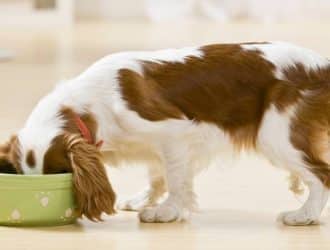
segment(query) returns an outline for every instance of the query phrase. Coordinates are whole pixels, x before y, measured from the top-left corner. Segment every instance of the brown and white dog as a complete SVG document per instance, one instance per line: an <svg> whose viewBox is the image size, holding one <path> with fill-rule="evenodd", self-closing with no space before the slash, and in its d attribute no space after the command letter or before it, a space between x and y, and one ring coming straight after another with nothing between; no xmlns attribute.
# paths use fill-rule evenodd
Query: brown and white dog
<svg viewBox="0 0 330 250"><path fill-rule="evenodd" d="M152 52L132 52L113 54L100 60L76 78L60 84L48 95L39 102L24 126L0 151L0 171L24 174L46 174L72 172L80 213L93 220L99 220L103 212L110 214L114 212L115 195L107 178L102 157L112 165L119 165L123 162L142 162L149 166L150 178L150 187L133 199L120 205L122 209L139 210L140 220L146 222L168 222L182 219L194 206L193 177L203 168L227 155L243 149L254 150L261 153L277 166L285 168L309 187L310 192L307 201L299 210L284 213L280 216L286 225L306 225L316 223L328 199L330 184L330 61L309 50L280 42L264 43L227 44L164 50ZM158 205L157 200L167 191L168 198Z"/></svg>

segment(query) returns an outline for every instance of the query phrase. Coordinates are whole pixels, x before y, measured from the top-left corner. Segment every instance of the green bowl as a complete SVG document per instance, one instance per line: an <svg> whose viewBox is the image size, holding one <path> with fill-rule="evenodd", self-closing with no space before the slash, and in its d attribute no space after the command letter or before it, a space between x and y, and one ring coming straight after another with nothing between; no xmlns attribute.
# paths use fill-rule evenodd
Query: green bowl
<svg viewBox="0 0 330 250"><path fill-rule="evenodd" d="M74 223L77 218L75 212L76 205L73 193L72 182L72 174L38 175L22 175L0 174L0 225L11 226L54 226Z"/></svg>

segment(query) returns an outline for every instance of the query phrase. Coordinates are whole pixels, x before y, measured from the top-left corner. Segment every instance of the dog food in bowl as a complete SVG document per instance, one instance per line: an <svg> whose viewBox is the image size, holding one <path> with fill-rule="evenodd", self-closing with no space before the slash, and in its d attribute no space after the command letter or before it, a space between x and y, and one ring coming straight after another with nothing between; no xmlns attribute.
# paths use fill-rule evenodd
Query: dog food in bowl
<svg viewBox="0 0 330 250"><path fill-rule="evenodd" d="M76 222L75 207L75 201L72 186L72 174L40 175L22 175L0 174L0 225L9 226L52 226L70 224Z"/></svg>

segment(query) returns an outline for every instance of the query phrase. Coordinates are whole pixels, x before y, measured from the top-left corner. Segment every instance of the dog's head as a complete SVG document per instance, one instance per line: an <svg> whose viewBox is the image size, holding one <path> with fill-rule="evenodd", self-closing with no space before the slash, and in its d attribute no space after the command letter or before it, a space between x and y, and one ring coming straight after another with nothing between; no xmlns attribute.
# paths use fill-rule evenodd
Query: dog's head
<svg viewBox="0 0 330 250"><path fill-rule="evenodd" d="M113 214L114 212L115 194L107 177L106 171L101 159L101 154L97 146L86 139L81 133L74 120L74 114L70 109L66 109L61 112L62 127L60 133L58 131L54 137L51 130L46 134L42 131L32 131L26 128L21 131L17 136L13 136L8 143L0 146L0 173L30 174L48 174L69 173L73 173L73 186L78 206L77 208L79 215L84 215L89 219L94 221L101 220L102 213ZM81 116L81 118L91 132L91 136L95 137L96 122L87 115Z"/></svg>

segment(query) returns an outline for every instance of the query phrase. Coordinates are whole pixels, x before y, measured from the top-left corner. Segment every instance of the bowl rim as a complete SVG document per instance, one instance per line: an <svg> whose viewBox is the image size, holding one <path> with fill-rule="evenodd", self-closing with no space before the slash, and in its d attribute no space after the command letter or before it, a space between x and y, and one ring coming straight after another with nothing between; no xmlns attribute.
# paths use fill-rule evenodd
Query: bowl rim
<svg viewBox="0 0 330 250"><path fill-rule="evenodd" d="M0 174L0 189L25 189L29 190L34 189L66 189L72 187L72 173L66 173L64 174L60 174L38 175L27 175L5 174Z"/></svg>

